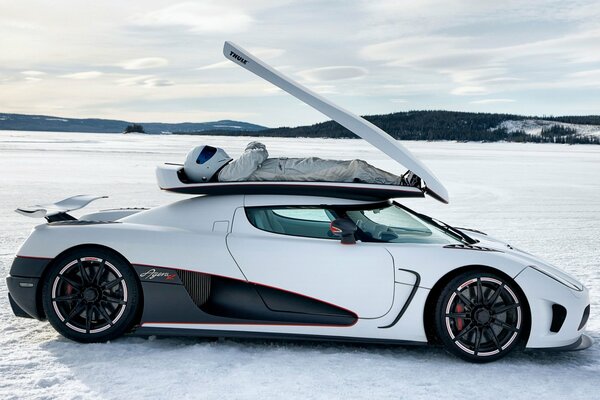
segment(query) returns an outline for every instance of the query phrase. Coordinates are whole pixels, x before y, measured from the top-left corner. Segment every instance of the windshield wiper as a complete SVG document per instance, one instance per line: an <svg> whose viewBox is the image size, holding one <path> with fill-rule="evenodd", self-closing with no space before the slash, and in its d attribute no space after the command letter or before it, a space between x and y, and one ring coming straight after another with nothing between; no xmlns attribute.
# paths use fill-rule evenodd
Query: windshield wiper
<svg viewBox="0 0 600 400"><path fill-rule="evenodd" d="M423 214L417 213L417 217L418 216L435 225L446 232L451 233L454 237L458 236L459 239L469 244L474 244L479 242L479 240L474 239L469 236L465 233L458 229L452 226L441 221Z"/></svg>

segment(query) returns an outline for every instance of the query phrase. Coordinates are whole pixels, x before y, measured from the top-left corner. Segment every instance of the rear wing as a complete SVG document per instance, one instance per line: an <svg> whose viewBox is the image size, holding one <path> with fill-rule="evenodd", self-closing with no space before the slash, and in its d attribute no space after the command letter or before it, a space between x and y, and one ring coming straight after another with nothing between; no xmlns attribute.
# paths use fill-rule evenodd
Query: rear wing
<svg viewBox="0 0 600 400"><path fill-rule="evenodd" d="M16 209L15 212L33 218L44 218L49 222L69 220L75 220L77 219L68 214L68 212L80 209L86 206L93 201L104 198L108 198L108 196L77 195L51 204L35 205Z"/></svg>

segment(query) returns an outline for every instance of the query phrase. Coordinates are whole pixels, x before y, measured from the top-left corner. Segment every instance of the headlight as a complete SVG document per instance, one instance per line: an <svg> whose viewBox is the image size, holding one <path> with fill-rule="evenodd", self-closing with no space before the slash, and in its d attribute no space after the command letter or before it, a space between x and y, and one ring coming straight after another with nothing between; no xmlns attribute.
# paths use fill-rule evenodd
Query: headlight
<svg viewBox="0 0 600 400"><path fill-rule="evenodd" d="M583 291L583 285L577 281L566 274L558 271L553 271L553 269L537 266L531 265L530 267L547 276L568 287L573 290L578 291Z"/></svg>

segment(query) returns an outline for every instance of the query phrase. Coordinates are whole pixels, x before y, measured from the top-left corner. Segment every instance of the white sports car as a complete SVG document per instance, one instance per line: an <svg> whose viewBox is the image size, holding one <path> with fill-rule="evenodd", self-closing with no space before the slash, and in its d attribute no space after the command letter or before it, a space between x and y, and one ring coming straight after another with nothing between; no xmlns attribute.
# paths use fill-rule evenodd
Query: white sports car
<svg viewBox="0 0 600 400"><path fill-rule="evenodd" d="M429 195L448 203L448 192L435 176L402 146L374 125L336 106L261 62L244 50L227 41L224 52L228 58L282 88L339 122L421 177L423 187L325 182L279 182L187 183L182 166L170 164L158 168L157 176L161 189L190 194L205 194L152 209L123 209L103 211L75 219L68 213L84 206L98 197L77 196L52 205L18 209L21 214L48 219L48 223L37 226L18 252L7 279L11 304L17 316L47 319L60 334L81 342L107 341L128 333L143 335L181 335L320 339L324 340L416 344L439 343L461 358L477 362L494 361L518 347L541 349L582 349L591 346L591 339L583 333L590 310L587 289L573 277L531 255L476 230L452 227L391 200Z"/></svg>

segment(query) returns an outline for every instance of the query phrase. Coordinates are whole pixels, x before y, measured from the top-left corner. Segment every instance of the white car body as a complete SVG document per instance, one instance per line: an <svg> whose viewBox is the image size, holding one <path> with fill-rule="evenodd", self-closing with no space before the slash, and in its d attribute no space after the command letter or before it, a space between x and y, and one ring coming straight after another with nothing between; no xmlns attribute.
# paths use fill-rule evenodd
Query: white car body
<svg viewBox="0 0 600 400"><path fill-rule="evenodd" d="M486 235L468 232L482 242L478 244L497 251L479 251L470 249L450 248L433 244L375 243L358 242L353 246L343 246L336 240L288 236L263 231L251 225L244 211L245 207L369 204L363 201L305 196L233 195L198 197L135 213L120 219L117 223L84 225L50 224L39 225L19 250L16 257L53 260L66 250L86 243L107 247L124 256L131 264L171 270L186 270L260 284L303 295L349 310L358 316L356 323L345 327L326 326L238 324L183 323L176 319L168 321L140 321L138 331L142 333L150 328L181 330L218 331L270 333L364 339L374 339L426 343L425 304L430 291L441 278L465 266L487 266L498 270L514 279L526 295L532 318L527 348L557 348L571 345L579 340L583 332L579 327L585 308L589 305L588 290L574 278L538 259ZM552 317L552 304L560 304L569 311L560 332L550 332ZM82 220L101 221L114 215L110 212L83 216ZM391 327L400 312L405 307L402 317ZM574 286L569 287L558 280L562 280Z"/></svg>

